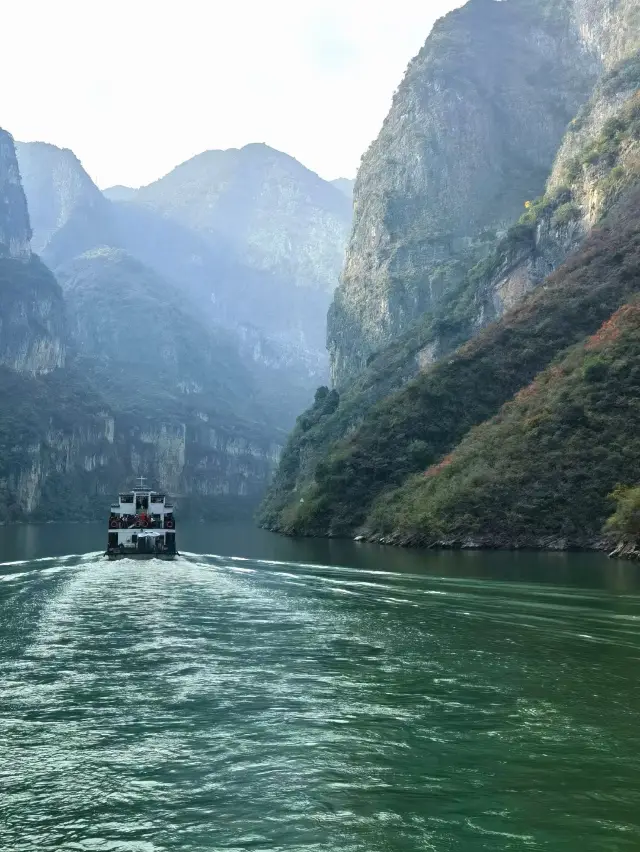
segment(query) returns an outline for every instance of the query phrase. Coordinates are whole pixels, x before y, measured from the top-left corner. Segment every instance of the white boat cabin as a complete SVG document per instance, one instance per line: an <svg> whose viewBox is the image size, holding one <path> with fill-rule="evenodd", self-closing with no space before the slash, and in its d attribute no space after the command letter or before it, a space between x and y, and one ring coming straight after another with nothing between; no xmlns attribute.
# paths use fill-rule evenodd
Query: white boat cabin
<svg viewBox="0 0 640 852"><path fill-rule="evenodd" d="M118 502L111 505L109 519L109 534L108 553L138 551L158 553L175 552L175 525L173 504L168 500L165 494L145 487L141 476L141 484L128 491L124 491L119 494Z"/></svg>

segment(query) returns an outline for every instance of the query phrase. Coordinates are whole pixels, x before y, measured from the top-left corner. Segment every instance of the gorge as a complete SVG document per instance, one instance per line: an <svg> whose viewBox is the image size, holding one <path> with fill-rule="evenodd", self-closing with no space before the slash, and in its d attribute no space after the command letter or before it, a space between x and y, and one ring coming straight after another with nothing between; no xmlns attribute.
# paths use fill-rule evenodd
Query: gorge
<svg viewBox="0 0 640 852"><path fill-rule="evenodd" d="M100 512L104 502L130 475L145 474L179 497L185 514L202 518L250 513L269 480L293 419L328 373L323 347L324 317L339 269L350 216L350 201L344 191L324 181L291 158L265 146L202 154L151 186L114 201L96 187L73 152L43 143L16 143L5 130L0 140L0 196L3 200L0 235L0 380L7 404L0 415L0 517L1 521L88 519Z"/></svg>

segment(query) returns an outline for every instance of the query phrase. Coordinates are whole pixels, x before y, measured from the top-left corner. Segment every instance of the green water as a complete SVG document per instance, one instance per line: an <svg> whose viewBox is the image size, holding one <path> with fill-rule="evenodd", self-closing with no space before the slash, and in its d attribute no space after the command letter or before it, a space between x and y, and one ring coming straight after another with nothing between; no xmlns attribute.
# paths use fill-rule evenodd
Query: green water
<svg viewBox="0 0 640 852"><path fill-rule="evenodd" d="M75 526L0 528L0 849L4 852L79 850L121 852L185 852L191 850L310 850L380 852L508 850L639 850L640 846L640 574L636 567L589 555L412 553L341 542L288 541L242 525L182 529L179 546L187 552L174 563L107 562L98 551L104 544L102 527Z"/></svg>

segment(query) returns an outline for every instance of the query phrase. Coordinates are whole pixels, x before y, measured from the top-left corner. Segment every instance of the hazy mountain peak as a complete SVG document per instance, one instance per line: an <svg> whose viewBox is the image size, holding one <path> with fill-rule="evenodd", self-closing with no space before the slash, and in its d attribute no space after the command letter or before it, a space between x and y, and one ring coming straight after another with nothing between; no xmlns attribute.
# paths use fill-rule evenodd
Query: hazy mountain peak
<svg viewBox="0 0 640 852"><path fill-rule="evenodd" d="M135 197L138 189L122 185L114 185L103 190L102 193L106 198L112 201L132 201Z"/></svg>
<svg viewBox="0 0 640 852"><path fill-rule="evenodd" d="M83 167L81 162L71 150L42 142L16 142L16 150L25 193L30 202L29 209L33 231L33 249L38 253L44 253L50 241L71 219L78 210L83 210L85 216L95 215L106 203L100 191Z"/></svg>

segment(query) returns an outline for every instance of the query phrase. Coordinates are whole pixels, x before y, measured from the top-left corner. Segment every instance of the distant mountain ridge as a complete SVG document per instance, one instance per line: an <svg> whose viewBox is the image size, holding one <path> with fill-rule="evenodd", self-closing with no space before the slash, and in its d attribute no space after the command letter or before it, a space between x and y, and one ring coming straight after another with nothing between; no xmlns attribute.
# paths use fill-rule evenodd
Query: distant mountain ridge
<svg viewBox="0 0 640 852"><path fill-rule="evenodd" d="M341 269L352 209L343 193L287 155L263 145L248 145L241 149L205 152L187 161L156 182L136 190L120 186L101 194L72 152L41 143L18 143L17 150L34 224L34 241L43 257L54 269L87 251L103 245L122 248L180 286L191 288L215 322L232 327L251 325L286 346L312 352L319 369L325 364L326 312Z"/></svg>
<svg viewBox="0 0 640 852"><path fill-rule="evenodd" d="M133 200L137 191L136 189L122 185L116 185L102 190L103 195L108 199L112 201L129 201Z"/></svg>

